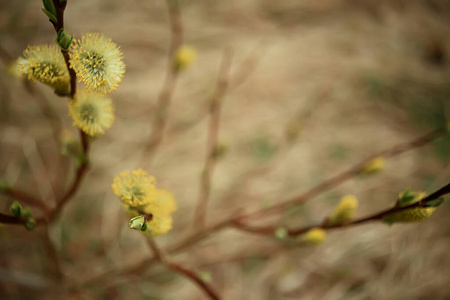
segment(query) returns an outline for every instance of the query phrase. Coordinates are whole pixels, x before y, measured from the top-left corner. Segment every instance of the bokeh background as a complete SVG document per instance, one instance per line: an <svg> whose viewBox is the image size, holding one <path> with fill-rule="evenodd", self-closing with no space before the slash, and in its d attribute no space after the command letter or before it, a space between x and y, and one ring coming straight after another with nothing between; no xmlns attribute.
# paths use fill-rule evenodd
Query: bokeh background
<svg viewBox="0 0 450 300"><path fill-rule="evenodd" d="M127 219L109 185L120 171L142 168L156 176L159 186L171 190L179 203L172 232L156 240L163 248L184 236L190 231L205 157L209 98L215 89L220 62L225 48L233 50L232 87L225 97L221 121L220 140L228 150L215 169L209 207L208 223L241 211L250 211L297 195L372 153L414 138L448 122L450 115L450 2L445 0L322 0L180 1L185 42L197 50L197 62L181 73L173 100L165 138L153 161L148 163L141 155L151 131L152 114L166 71L169 31L165 1L69 0L66 12L66 29L77 37L87 32L103 32L121 46L128 70L119 90L111 94L116 106L116 121L111 130L92 144L92 167L78 193L49 230L65 279L62 283L54 278L54 258L46 254L45 232L41 228L31 232L19 226L1 226L0 231L0 299L205 299L204 295L192 282L160 265L142 266L140 274L110 275L103 282L82 286L76 284L109 270L120 270L152 255L142 234L128 229ZM227 229L176 255L174 259L200 272L227 299L450 299L450 206L446 202L429 221L417 224L388 226L376 223L331 232L323 245L315 248L288 247L277 240ZM2 1L0 5L0 167L1 177L21 189L51 200L63 189L64 181L72 176L73 162L61 156L53 128L60 126L76 133L68 114L66 99L55 96L50 89L39 84L32 87L16 75L11 65L27 46L52 43L56 36L37 0ZM353 194L361 201L357 214L361 216L392 205L400 191L407 189L432 191L447 183L450 176L450 138L441 138L431 145L388 160L384 171L371 177L355 178L303 205L290 207L279 221L279 225L298 225L320 222L344 195ZM0 210L6 214L12 200L1 195ZM67 286L78 286L72 294L66 294Z"/></svg>

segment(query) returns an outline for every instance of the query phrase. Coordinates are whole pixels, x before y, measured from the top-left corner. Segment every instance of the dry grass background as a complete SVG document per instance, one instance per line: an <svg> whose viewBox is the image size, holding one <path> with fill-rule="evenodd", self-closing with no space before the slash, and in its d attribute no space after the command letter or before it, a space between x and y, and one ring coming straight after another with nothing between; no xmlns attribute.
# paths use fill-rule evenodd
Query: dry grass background
<svg viewBox="0 0 450 300"><path fill-rule="evenodd" d="M181 1L186 43L198 49L197 63L182 73L172 104L166 136L153 163L138 159L150 133L151 114L164 76L169 34L165 1L69 0L66 16L66 29L77 37L86 32L103 32L121 46L127 66L126 76L118 91L112 94L116 105L117 119L112 129L92 145L92 167L77 195L51 229L52 239L57 246L64 271L70 281L77 282L110 269L120 268L151 255L142 235L128 229L127 220L110 188L114 176L120 171L142 167L156 176L160 186L172 190L179 203L173 231L157 240L165 246L185 234L191 225L205 153L208 96L214 91L220 61L225 47L234 49L233 73L250 55L259 61L257 68L242 84L228 93L223 106L220 139L228 145L228 153L218 164L214 175L208 222L245 210L251 210L298 194L372 153L420 135L450 116L449 60L450 8L448 1L353 1L349 0L293 1L248 0L244 1ZM317 248L289 248L274 240L228 229L173 258L189 266L211 274L213 284L226 299L450 299L449 204L444 204L428 222L408 225L371 224L330 233L326 242ZM26 191L49 197L54 193L47 179L58 177L59 156L49 123L33 96L26 92L22 83L8 75L5 59L1 65L0 170L4 178ZM385 171L371 178L356 178L300 207L293 207L286 212L279 224L296 225L321 221L343 195L354 194L360 201L359 216L390 206L399 192L406 188L432 190L448 182L450 175L448 139L388 161ZM0 230L0 299L65 299L48 276L50 261L46 260L39 231L29 232L20 227L3 226ZM160 266L153 266L141 276L110 277L105 284L87 287L70 299L204 299L203 294L192 283ZM40 8L40 1L0 1L0 44L12 58L19 57L26 46L53 42L54 32ZM72 128L64 99L55 97L47 87L37 85L67 128ZM294 127L298 132L297 140L286 139L286 130ZM7 211L10 200L3 197L2 210ZM54 293L44 292L52 284Z"/></svg>

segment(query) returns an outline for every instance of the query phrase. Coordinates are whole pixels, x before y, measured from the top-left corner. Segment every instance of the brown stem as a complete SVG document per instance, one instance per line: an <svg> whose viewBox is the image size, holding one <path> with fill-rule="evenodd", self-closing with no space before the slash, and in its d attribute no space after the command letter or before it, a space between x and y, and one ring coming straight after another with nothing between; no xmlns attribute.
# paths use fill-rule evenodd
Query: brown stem
<svg viewBox="0 0 450 300"><path fill-rule="evenodd" d="M26 222L26 220L21 218L15 218L17 217L7 215L0 213L0 223L7 224L25 224Z"/></svg>
<svg viewBox="0 0 450 300"><path fill-rule="evenodd" d="M408 142L399 144L369 156L345 171L336 175L325 181L319 184L302 194L293 198L281 202L266 209L261 209L241 216L237 218L238 220L259 218L271 214L278 213L288 206L294 204L301 204L346 181L360 174L363 167L369 162L375 158L379 157L388 158L396 156L412 149L426 145L438 137L446 134L446 130L442 128L433 131L425 135Z"/></svg>
<svg viewBox="0 0 450 300"><path fill-rule="evenodd" d="M318 185L306 193L294 199L301 199L305 201L312 197L317 195L357 175L363 166L372 159L382 154L386 157L392 157L400 154L408 150L427 144L436 138L444 134L446 130L440 129L406 143L399 144L373 155L366 159L356 164L348 170ZM244 222L246 219L246 215L235 215L217 222L213 225L209 225L205 230L193 233L183 240L168 247L167 252L171 254L178 253L204 239L214 233L231 226L246 226L249 232L255 227L248 226ZM82 282L77 286L82 286L111 279L113 275L117 276L138 273L143 271L142 265L148 266L156 261L156 258L150 257L124 269L111 271L98 275ZM264 208L249 215L251 217L257 214L261 215L265 212ZM273 228L268 228L265 233L274 233ZM291 203L288 201L284 201L283 208ZM314 227L312 225L308 230ZM436 195L435 193L429 196Z"/></svg>
<svg viewBox="0 0 450 300"><path fill-rule="evenodd" d="M227 90L229 81L228 78L231 65L231 54L227 51L224 55L219 72L217 87L210 101L211 104L210 109L210 116L206 149L207 149L207 153L201 179L199 196L195 213L194 223L194 227L199 230L203 230L205 225L207 206L209 200L211 187L211 180L217 159L216 151L218 146L218 139L220 120L220 115L222 103Z"/></svg>
<svg viewBox="0 0 450 300"><path fill-rule="evenodd" d="M387 209L381 211L371 215L357 219L347 223L334 225L327 224L326 222L319 224L311 226L306 226L298 228L290 229L286 229L290 237L295 237L310 230L314 228L321 228L325 230L330 230L357 225L369 222L382 220L386 216L393 213L402 211L417 207L426 207L426 203L439 198L447 194L450 194L450 183L437 191L431 194L420 201L407 206L401 207L397 206ZM278 227L269 226L265 227L254 227L246 224L240 220L236 220L232 223L235 227L241 230L253 233L265 235L274 235Z"/></svg>
<svg viewBox="0 0 450 300"><path fill-rule="evenodd" d="M155 255L156 259L158 260L169 268L189 278L201 288L205 294L207 294L211 299L216 300L220 300L221 298L217 293L210 285L200 278L196 272L180 264L173 261L158 247L156 243L153 239L149 239L148 243L152 250Z"/></svg>
<svg viewBox="0 0 450 300"><path fill-rule="evenodd" d="M178 72L174 64L174 57L177 50L183 43L183 30L181 17L181 13L179 7L178 0L165 0L168 7L171 37L165 79L158 98L156 107L154 111L155 115L152 122L152 132L148 142L144 150L144 159L149 162L152 160L163 138L165 129L169 114L170 105L176 85L178 76Z"/></svg>
<svg viewBox="0 0 450 300"><path fill-rule="evenodd" d="M41 200L33 196L21 191L10 188L8 188L3 190L2 189L2 193L21 202L21 204L25 204L31 206L37 207L40 209L44 212L48 212L48 208L46 204Z"/></svg>
<svg viewBox="0 0 450 300"><path fill-rule="evenodd" d="M61 211L68 202L76 193L88 169L89 142L88 137L83 131L79 130L82 144L83 156L82 160L81 165L77 170L74 179L67 192L57 201L57 205L55 209L50 213L48 217L37 221L38 223L43 222L48 222L54 219ZM70 90L69 99L73 100L75 96L76 92L76 74L74 70L70 65L70 59L69 52L61 49L70 77L70 84L71 88ZM59 0L53 0L57 13L57 24L53 24L57 34L61 29L64 29L64 14L66 3L60 4Z"/></svg>

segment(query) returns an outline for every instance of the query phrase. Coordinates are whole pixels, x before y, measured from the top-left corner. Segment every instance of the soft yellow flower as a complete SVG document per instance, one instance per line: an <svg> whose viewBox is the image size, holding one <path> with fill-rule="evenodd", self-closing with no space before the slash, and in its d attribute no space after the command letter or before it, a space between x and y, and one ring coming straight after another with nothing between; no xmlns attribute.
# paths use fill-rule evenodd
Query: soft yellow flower
<svg viewBox="0 0 450 300"><path fill-rule="evenodd" d="M115 119L114 114L114 107L111 99L103 95L84 91L80 91L75 95L75 99L69 102L69 113L73 120L75 125L87 134L92 137L105 134L105 129L110 129Z"/></svg>
<svg viewBox="0 0 450 300"><path fill-rule="evenodd" d="M391 213L383 217L384 221L391 224L397 222L418 222L423 221L429 218L436 209L436 207L429 207L425 208L419 207L415 207L413 208L407 209Z"/></svg>
<svg viewBox="0 0 450 300"><path fill-rule="evenodd" d="M133 208L144 207L150 203L155 200L155 185L156 181L154 177L149 175L146 171L140 169L130 172L124 172L115 178L112 187L114 194L125 204Z"/></svg>
<svg viewBox="0 0 450 300"><path fill-rule="evenodd" d="M176 203L174 198L172 194L166 190L160 189L156 189L154 193L154 197L150 203L145 206L144 212L148 214L152 214L153 216L162 217L169 215L175 211L177 207L176 208Z"/></svg>
<svg viewBox="0 0 450 300"><path fill-rule="evenodd" d="M385 161L383 157L376 157L365 164L362 168L360 173L363 174L367 174L367 175L376 173L384 169L385 163Z"/></svg>
<svg viewBox="0 0 450 300"><path fill-rule="evenodd" d="M176 51L175 56L175 65L176 69L180 70L184 69L188 67L194 63L196 59L196 52L194 48L192 47L183 45Z"/></svg>
<svg viewBox="0 0 450 300"><path fill-rule="evenodd" d="M88 89L106 94L116 90L123 78L125 71L125 65L123 61L122 53L119 48L110 38L98 33L89 33L84 35L81 39L74 42L74 46L70 48L71 54L71 58L70 62L71 66L75 71L80 80L84 82Z"/></svg>
<svg viewBox="0 0 450 300"><path fill-rule="evenodd" d="M323 243L326 237L326 231L321 228L313 228L298 237L298 241L306 245L309 245L314 246Z"/></svg>
<svg viewBox="0 0 450 300"><path fill-rule="evenodd" d="M350 221L353 217L358 204L357 198L351 195L347 195L342 198L339 203L332 215L328 218L328 225L338 225L346 223Z"/></svg>
<svg viewBox="0 0 450 300"><path fill-rule="evenodd" d="M68 89L70 78L62 53L57 45L44 45L40 46L29 46L23 53L23 57L17 59L18 68L22 74L27 74L30 81L34 82L39 81L54 88L57 93L66 93Z"/></svg>
<svg viewBox="0 0 450 300"><path fill-rule="evenodd" d="M169 216L161 217L155 217L154 215L151 221L147 221L147 228L145 232L144 230L144 233L150 236L156 236L164 234L171 230L172 228L173 219L171 215L167 215Z"/></svg>

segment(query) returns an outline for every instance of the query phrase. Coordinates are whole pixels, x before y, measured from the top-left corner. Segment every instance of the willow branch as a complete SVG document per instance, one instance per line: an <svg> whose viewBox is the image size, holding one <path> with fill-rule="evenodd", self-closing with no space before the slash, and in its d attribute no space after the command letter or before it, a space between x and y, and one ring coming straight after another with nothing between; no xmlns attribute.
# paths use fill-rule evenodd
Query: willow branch
<svg viewBox="0 0 450 300"><path fill-rule="evenodd" d="M210 285L200 278L198 274L195 271L191 270L184 266L171 260L157 245L153 239L149 239L148 243L152 250L157 260L165 265L169 268L185 276L197 284L198 287L202 289L204 293L208 295L210 299L217 300L221 299L217 293Z"/></svg>
<svg viewBox="0 0 450 300"><path fill-rule="evenodd" d="M422 207L426 207L428 202L435 200L447 194L450 194L450 183L426 197L420 201L404 207L395 206L378 212L368 216L357 219L347 223L332 225L328 224L325 219L323 223L315 225L289 229L287 229L288 236L295 237L314 228L320 228L327 231L340 228L349 227L366 223L376 221L381 221L385 217L390 214L407 210L413 208ZM239 220L234 220L233 225L238 229L253 233L265 235L274 235L278 227L269 226L267 227L257 227L251 226Z"/></svg>
<svg viewBox="0 0 450 300"><path fill-rule="evenodd" d="M79 129L80 137L82 145L83 157L81 164L76 171L75 177L68 190L61 197L57 202L56 208L51 212L47 218L37 220L38 224L42 222L48 222L55 218L75 194L77 191L88 169L89 142L88 137L84 132ZM69 60L70 61L69 52L61 49L70 77L70 88L69 99L73 100L76 93L76 80L77 82L76 74L73 68L71 68ZM56 32L57 34L59 30L64 29L64 13L66 5L66 2L61 4L59 0L53 0L57 13L57 24L53 23Z"/></svg>
<svg viewBox="0 0 450 300"><path fill-rule="evenodd" d="M302 199L303 202L326 191L331 188L357 175L361 169L367 162L381 154L385 157L393 157L414 148L426 145L435 139L445 134L445 130L440 129L408 142L395 145L376 154L372 155L356 164L348 170L335 176L311 189L311 190L293 199ZM211 225L207 225L203 231L194 232L184 239L168 247L166 251L170 254L178 253L198 243L212 234L229 227L236 227L236 224L245 225L246 215L235 215L226 218ZM89 278L78 284L78 287L101 282L105 280L110 280L112 276L119 276L139 273L143 271L142 265L148 267L157 261L155 257L151 257L142 260L131 266L118 270L108 271L91 278ZM262 216L266 210L262 209L248 215L252 217L255 215ZM265 234L273 233L273 228L268 228ZM290 201L283 201L285 206L289 205ZM249 232L252 227L248 226ZM292 230L291 234L295 233Z"/></svg>
<svg viewBox="0 0 450 300"><path fill-rule="evenodd" d="M0 223L5 224L25 224L26 222L26 220L22 218L19 218L12 216L7 215L0 213Z"/></svg>
<svg viewBox="0 0 450 300"><path fill-rule="evenodd" d="M218 139L221 107L226 93L229 81L228 78L231 65L231 54L227 51L224 55L219 72L218 81L216 89L210 100L210 114L206 150L207 153L201 178L199 196L195 213L194 226L196 229L203 230L205 225L207 206L209 200L211 187L211 181L214 169L217 159Z"/></svg>
<svg viewBox="0 0 450 300"><path fill-rule="evenodd" d="M36 207L40 209L44 212L48 212L48 208L47 206L42 200L22 191L11 188L5 188L1 190L3 194L17 200L18 201L22 204L25 204L29 206Z"/></svg>
<svg viewBox="0 0 450 300"><path fill-rule="evenodd" d="M176 51L183 44L183 30L180 10L178 0L166 0L169 17L171 38L170 42L166 73L163 85L159 94L155 110L155 115L152 122L152 132L148 142L144 150L145 159L149 162L153 158L163 138L165 129L169 114L170 105L176 85L179 73L174 63L174 59Z"/></svg>
<svg viewBox="0 0 450 300"><path fill-rule="evenodd" d="M398 144L392 147L371 155L348 169L315 186L309 190L302 194L293 198L283 201L268 208L255 211L251 213L245 214L237 218L239 220L260 218L272 214L278 213L290 205L303 203L321 194L326 191L339 185L359 175L364 166L373 159L378 157L389 158L394 157L413 149L426 145L435 139L447 133L445 129L441 128L433 131L420 137L408 142Z"/></svg>

